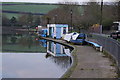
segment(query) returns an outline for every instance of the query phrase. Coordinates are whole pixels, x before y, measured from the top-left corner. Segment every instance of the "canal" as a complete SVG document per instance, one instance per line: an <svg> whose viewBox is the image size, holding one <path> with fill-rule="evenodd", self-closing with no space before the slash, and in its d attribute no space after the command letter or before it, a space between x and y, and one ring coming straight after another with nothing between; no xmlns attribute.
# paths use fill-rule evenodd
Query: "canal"
<svg viewBox="0 0 120 80"><path fill-rule="evenodd" d="M54 42L41 39L40 40L37 36L31 35L16 35L12 36L3 36L2 51L2 78L60 78L70 67L72 63L71 49L63 45Z"/></svg>

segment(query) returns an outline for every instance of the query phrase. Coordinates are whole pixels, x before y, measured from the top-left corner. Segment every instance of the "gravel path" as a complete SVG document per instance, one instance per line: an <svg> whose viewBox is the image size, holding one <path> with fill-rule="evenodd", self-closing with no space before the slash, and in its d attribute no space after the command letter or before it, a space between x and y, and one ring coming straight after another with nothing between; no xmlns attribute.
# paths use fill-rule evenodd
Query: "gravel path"
<svg viewBox="0 0 120 80"><path fill-rule="evenodd" d="M116 75L115 71L115 67L111 66L110 65L112 64L110 60L108 58L102 57L104 56L101 52L97 51L93 48L90 46L77 46L77 50L76 52L78 60L78 64L77 66L70 77L73 78L114 78Z"/></svg>

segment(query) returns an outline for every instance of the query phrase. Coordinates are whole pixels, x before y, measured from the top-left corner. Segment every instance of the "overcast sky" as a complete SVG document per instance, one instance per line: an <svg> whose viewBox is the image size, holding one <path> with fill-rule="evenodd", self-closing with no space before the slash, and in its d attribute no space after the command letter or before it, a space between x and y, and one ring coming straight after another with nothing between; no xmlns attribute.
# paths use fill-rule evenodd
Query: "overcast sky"
<svg viewBox="0 0 120 80"><path fill-rule="evenodd" d="M42 3L56 3L65 1L68 2L72 2L70 1L77 2L85 2L92 1L96 1L96 0L1 0L0 1L5 2L29 2ZM103 1L107 2L111 2L120 1L120 0L103 0ZM97 0L98 1L102 1L101 0Z"/></svg>

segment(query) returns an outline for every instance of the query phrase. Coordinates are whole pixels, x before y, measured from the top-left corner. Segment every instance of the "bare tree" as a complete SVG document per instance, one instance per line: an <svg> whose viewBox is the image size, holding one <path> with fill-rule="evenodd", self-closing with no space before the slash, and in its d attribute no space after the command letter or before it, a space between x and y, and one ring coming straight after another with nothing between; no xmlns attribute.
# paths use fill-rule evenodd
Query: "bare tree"
<svg viewBox="0 0 120 80"><path fill-rule="evenodd" d="M107 29L107 30L111 29L111 27L114 21L118 21L118 14L119 16L118 11L118 2L113 2L109 3L107 6L107 4L103 6L103 29Z"/></svg>
<svg viewBox="0 0 120 80"><path fill-rule="evenodd" d="M35 27L41 24L41 17L39 16L34 16L33 19L33 24Z"/></svg>
<svg viewBox="0 0 120 80"><path fill-rule="evenodd" d="M44 16L46 19L46 21L48 16L50 18L49 23L62 24L69 24L67 25L71 26L71 15L72 17L72 26L74 26L74 28L77 27L80 20L80 10L79 12L80 8L78 4L79 3L73 2L61 2L63 3L59 3L59 7L49 12L48 13L48 14ZM72 16L71 13L71 9L72 11Z"/></svg>
<svg viewBox="0 0 120 80"><path fill-rule="evenodd" d="M8 18L7 19L6 15L2 15L2 26L10 26L10 22Z"/></svg>
<svg viewBox="0 0 120 80"><path fill-rule="evenodd" d="M119 1L117 6L119 6L117 8L118 12L117 10L118 14L117 12L118 17L118 21L120 21L120 1Z"/></svg>
<svg viewBox="0 0 120 80"><path fill-rule="evenodd" d="M23 15L18 18L19 24L24 25L30 27L33 25L33 15L31 14L27 14L29 15L26 14L24 15Z"/></svg>

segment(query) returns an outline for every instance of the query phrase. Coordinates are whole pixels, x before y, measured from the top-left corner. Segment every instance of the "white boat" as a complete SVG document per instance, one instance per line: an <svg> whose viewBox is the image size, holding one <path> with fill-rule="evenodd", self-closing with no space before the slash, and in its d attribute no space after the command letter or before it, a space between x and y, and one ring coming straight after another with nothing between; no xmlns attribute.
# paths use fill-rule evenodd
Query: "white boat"
<svg viewBox="0 0 120 80"><path fill-rule="evenodd" d="M76 40L77 36L78 38L79 33L75 32L72 33L66 34L65 34L63 39L68 42L72 39L72 40Z"/></svg>

